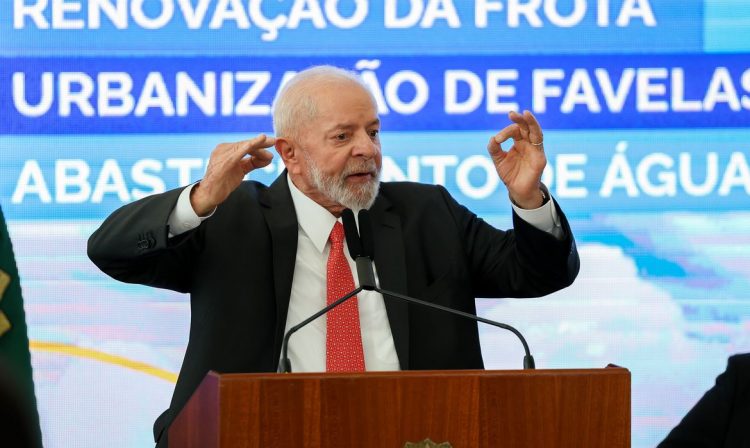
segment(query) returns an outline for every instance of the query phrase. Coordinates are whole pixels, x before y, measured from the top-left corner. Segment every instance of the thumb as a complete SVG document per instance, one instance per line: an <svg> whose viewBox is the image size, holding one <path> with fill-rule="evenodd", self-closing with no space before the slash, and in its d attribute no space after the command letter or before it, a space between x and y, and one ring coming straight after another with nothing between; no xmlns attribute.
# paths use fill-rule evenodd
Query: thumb
<svg viewBox="0 0 750 448"><path fill-rule="evenodd" d="M495 136L491 137L487 146L487 150L489 154L495 163L498 163L504 159L507 154L502 148Z"/></svg>

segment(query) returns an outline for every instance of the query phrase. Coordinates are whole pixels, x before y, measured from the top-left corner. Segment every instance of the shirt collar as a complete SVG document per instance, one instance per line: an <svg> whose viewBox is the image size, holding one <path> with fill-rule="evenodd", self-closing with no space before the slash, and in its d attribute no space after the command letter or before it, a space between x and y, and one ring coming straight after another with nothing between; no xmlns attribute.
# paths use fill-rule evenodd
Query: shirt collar
<svg viewBox="0 0 750 448"><path fill-rule="evenodd" d="M310 239L319 252L323 253L331 231L337 219L337 218L326 209L308 197L297 188L287 174L287 179L299 226L302 230Z"/></svg>

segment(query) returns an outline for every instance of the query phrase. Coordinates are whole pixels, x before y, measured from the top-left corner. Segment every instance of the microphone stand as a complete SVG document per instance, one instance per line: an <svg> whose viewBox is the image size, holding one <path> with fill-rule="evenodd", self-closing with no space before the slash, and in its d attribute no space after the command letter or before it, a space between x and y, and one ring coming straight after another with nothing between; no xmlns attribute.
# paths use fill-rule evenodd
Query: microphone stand
<svg viewBox="0 0 750 448"><path fill-rule="evenodd" d="M364 209L359 212L360 228L358 232L353 213L350 209L345 209L342 213L342 219L351 257L355 260L360 286L350 293L327 306L287 331L282 343L282 357L279 364L278 373L291 373L291 363L288 357L288 344L290 336L301 328L357 294L363 290L379 292L383 297L392 298L438 310L510 331L516 335L523 345L525 354L523 364L523 369L535 369L535 362L525 339L519 331L510 325L490 320L468 313L379 288L376 284L373 266L374 250L374 240L372 232L372 225L368 211Z"/></svg>
<svg viewBox="0 0 750 448"><path fill-rule="evenodd" d="M288 347L289 337L297 331L311 322L352 297L361 292L364 288L360 286L348 294L333 302L298 324L288 330L284 337L282 344L282 357L279 364L278 371L280 373L292 373L291 363L288 357Z"/></svg>
<svg viewBox="0 0 750 448"><path fill-rule="evenodd" d="M522 344L525 352L523 363L523 369L535 369L535 362L533 357L530 352L527 342L521 333L515 328L507 324L502 323L484 318L475 315L436 304L400 294L390 291L381 289L376 287L373 290L380 293L384 296L390 297L410 303L414 303L453 314L462 317L475 321L481 322L490 325L513 332L518 337Z"/></svg>
<svg viewBox="0 0 750 448"><path fill-rule="evenodd" d="M523 369L535 369L535 362L526 340L520 332L515 328L509 325L484 318L468 313L443 306L379 288L372 283L366 281L366 284L362 284L350 293L330 304L295 326L289 329L284 338L282 344L282 357L279 364L278 373L288 373L292 372L291 363L288 357L288 348L289 338L298 330L329 311L357 294L363 290L374 291L379 293L384 296L442 311L475 321L480 322L510 331L516 335L522 343L525 354L523 360ZM371 261L365 257L358 257L357 261L358 269L360 265L359 260L367 260L370 274L372 272ZM365 274L360 277L360 280L364 280ZM374 274L366 277L374 278Z"/></svg>

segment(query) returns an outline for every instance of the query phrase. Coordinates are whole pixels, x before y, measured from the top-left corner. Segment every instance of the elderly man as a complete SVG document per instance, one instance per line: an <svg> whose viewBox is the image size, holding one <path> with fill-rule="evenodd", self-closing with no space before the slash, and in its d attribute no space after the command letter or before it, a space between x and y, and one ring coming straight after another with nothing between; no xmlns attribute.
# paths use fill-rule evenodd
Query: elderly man
<svg viewBox="0 0 750 448"><path fill-rule="evenodd" d="M530 112L509 114L513 123L491 138L488 149L513 203L514 231L498 231L454 201L444 188L405 182L379 183L381 163L380 124L373 96L354 74L327 65L300 72L281 90L274 106L275 139L262 135L247 141L221 144L212 152L204 179L190 187L148 197L115 211L89 239L89 257L106 273L119 280L190 293L192 318L189 343L170 407L156 422L154 430L158 446L166 446L166 430L207 372L274 372L278 366L283 333L289 328L353 288L357 268L345 253L339 216L345 208L370 210L374 230L376 275L382 288L475 314L474 297L529 297L545 295L571 284L578 272L578 256L566 219L539 180L546 163L540 126ZM478 369L483 367L476 323L385 299L375 292L365 292L302 330L291 341L289 352L295 371L347 371L417 369ZM270 164L273 145L287 168L271 186L242 180L250 171ZM506 151L499 145L512 137L514 145Z"/></svg>

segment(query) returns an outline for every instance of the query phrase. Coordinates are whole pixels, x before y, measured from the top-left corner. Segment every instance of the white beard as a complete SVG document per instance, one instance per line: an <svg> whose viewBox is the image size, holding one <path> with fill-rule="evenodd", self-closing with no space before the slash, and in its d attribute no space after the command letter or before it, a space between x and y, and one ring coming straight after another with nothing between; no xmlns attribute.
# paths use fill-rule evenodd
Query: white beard
<svg viewBox="0 0 750 448"><path fill-rule="evenodd" d="M353 158L348 162L343 172L338 176L329 176L322 172L306 150L301 151L309 167L312 183L315 188L330 200L355 211L361 209L369 209L375 201L379 190L380 178L380 172L373 158L364 163ZM367 171L375 173L375 177L366 183L359 185L351 186L347 185L346 179L350 174Z"/></svg>

